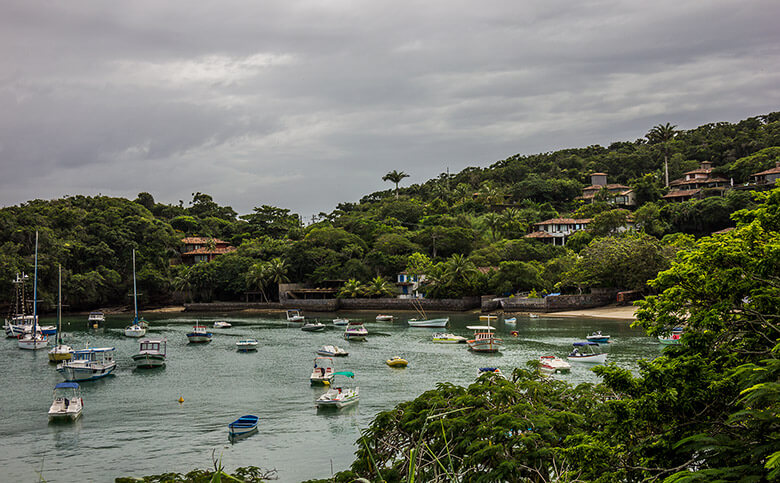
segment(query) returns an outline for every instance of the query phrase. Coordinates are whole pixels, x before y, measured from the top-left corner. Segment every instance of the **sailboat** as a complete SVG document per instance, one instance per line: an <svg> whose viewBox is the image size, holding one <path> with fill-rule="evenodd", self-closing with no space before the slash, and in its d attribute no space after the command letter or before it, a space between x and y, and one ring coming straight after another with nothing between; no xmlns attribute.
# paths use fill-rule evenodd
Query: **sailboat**
<svg viewBox="0 0 780 483"><path fill-rule="evenodd" d="M26 330L32 325L32 320L33 316L27 313L28 303L25 299L25 282L29 277L23 271L21 275L17 272L16 279L11 281L15 285L16 299L9 319L6 319L4 327L6 336L12 338L18 338L24 334Z"/></svg>
<svg viewBox="0 0 780 483"><path fill-rule="evenodd" d="M61 274L61 264L59 267L58 292L58 309L57 313L58 321L56 336L56 346L49 351L48 355L50 361L54 362L68 360L72 358L73 350L70 346L62 344L62 339L61 334L62 328L61 324L62 320L62 313Z"/></svg>
<svg viewBox="0 0 780 483"><path fill-rule="evenodd" d="M142 337L146 334L146 329L143 325L147 323L138 317L137 300L136 274L135 269L135 248L132 252L133 270L133 288L134 310L134 320L124 331L125 336L137 338Z"/></svg>
<svg viewBox="0 0 780 483"><path fill-rule="evenodd" d="M37 279L38 257L38 233L36 230L35 253L35 267L33 301L33 321L30 332L27 332L18 339L18 344L20 349L34 350L46 348L48 345L48 337L42 333L38 325L37 306Z"/></svg>

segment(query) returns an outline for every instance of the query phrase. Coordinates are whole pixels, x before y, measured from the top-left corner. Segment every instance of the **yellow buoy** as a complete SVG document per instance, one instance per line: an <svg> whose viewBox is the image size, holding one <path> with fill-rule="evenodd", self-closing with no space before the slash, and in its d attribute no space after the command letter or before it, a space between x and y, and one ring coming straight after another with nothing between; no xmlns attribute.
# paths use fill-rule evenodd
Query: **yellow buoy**
<svg viewBox="0 0 780 483"><path fill-rule="evenodd" d="M179 403L183 403L184 401L183 397L180 396L180 398L178 400Z"/></svg>

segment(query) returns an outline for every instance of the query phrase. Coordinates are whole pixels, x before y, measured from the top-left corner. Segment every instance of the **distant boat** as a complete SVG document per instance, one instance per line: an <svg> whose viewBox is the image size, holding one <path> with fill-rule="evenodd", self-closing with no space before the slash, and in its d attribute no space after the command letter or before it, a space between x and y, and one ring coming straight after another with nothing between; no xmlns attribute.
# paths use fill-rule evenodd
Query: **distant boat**
<svg viewBox="0 0 780 483"><path fill-rule="evenodd" d="M97 329L101 327L105 324L105 317L103 313L98 311L90 312L88 319L88 328Z"/></svg>
<svg viewBox="0 0 780 483"><path fill-rule="evenodd" d="M88 348L80 350L75 350L71 360L63 362L57 366L57 370L63 377L67 381L84 381L93 380L105 377L112 373L116 368L116 362L114 361L115 347L107 347L105 348Z"/></svg>
<svg viewBox="0 0 780 483"><path fill-rule="evenodd" d="M243 339L236 342L237 350L240 352L245 352L256 351L258 347L258 339Z"/></svg>
<svg viewBox="0 0 780 483"><path fill-rule="evenodd" d="M408 363L409 362L405 359L399 356L394 356L386 361L386 364L391 367L407 367Z"/></svg>
<svg viewBox="0 0 780 483"><path fill-rule="evenodd" d="M332 345L324 345L316 351L316 353L323 356L336 357L341 357L348 356L348 352L340 347Z"/></svg>
<svg viewBox="0 0 780 483"><path fill-rule="evenodd" d="M609 335L603 335L600 330L595 332L587 336L586 337L587 340L592 342L601 343L608 343L610 340L611 336Z"/></svg>
<svg viewBox="0 0 780 483"><path fill-rule="evenodd" d="M164 367L167 353L167 339L144 339L140 341L139 353L132 355L132 358L135 363L137 368L153 368Z"/></svg>
<svg viewBox="0 0 780 483"><path fill-rule="evenodd" d="M455 335L451 333L437 333L432 336L432 341L438 343L446 343L451 344L460 343L464 343L468 340L466 337Z"/></svg>
<svg viewBox="0 0 780 483"><path fill-rule="evenodd" d="M498 377L503 379L507 379L498 367L482 367L478 369L477 378L478 378L484 375L489 375L493 377Z"/></svg>
<svg viewBox="0 0 780 483"><path fill-rule="evenodd" d="M25 281L30 277L23 272L21 274L17 273L15 279L11 281L15 287L15 299L10 318L5 319L4 329L7 337L12 338L18 338L24 334L26 329L33 325L33 315L28 314L30 302L26 299Z"/></svg>
<svg viewBox="0 0 780 483"><path fill-rule="evenodd" d="M517 321L516 317L512 317L510 318L505 318L504 321L507 324L515 324Z"/></svg>
<svg viewBox="0 0 780 483"><path fill-rule="evenodd" d="M376 316L375 320L378 321L393 321L394 317L393 315L380 314Z"/></svg>
<svg viewBox="0 0 780 483"><path fill-rule="evenodd" d="M301 313L299 309L288 309L286 312L286 317L288 322L292 322L296 323L298 322L302 322L306 319L305 318Z"/></svg>
<svg viewBox="0 0 780 483"><path fill-rule="evenodd" d="M359 402L359 387L350 388L334 387L331 383L330 389L315 400L315 404L318 408L323 408L334 407L339 409ZM339 375L343 375L347 377L354 378L354 373L348 371L334 372L334 378Z"/></svg>
<svg viewBox="0 0 780 483"><path fill-rule="evenodd" d="M443 318L420 320L414 319L407 320L410 327L415 327L443 328L446 327L449 321L449 317Z"/></svg>
<svg viewBox="0 0 780 483"><path fill-rule="evenodd" d="M302 331L315 332L323 331L325 329L325 325L319 322L319 321L312 322L308 321L310 322L305 322L301 328Z"/></svg>
<svg viewBox="0 0 780 483"><path fill-rule="evenodd" d="M486 326L467 326L467 328L475 331L473 339L467 341L470 350L477 352L485 352L487 353L498 352L503 342L500 338L495 337L493 331L496 329L488 325Z"/></svg>
<svg viewBox="0 0 780 483"><path fill-rule="evenodd" d="M133 290L134 312L134 318L131 324L124 329L124 335L128 337L138 338L143 337L146 333L146 328L143 324L149 325L147 323L138 317L137 298L136 273L135 248L132 251L133 279Z"/></svg>
<svg viewBox="0 0 780 483"><path fill-rule="evenodd" d="M50 421L59 420L67 420L74 421L80 417L83 409L83 400L80 393L80 387L78 383L72 382L56 383L54 390L54 400L48 411L48 416Z"/></svg>
<svg viewBox="0 0 780 483"><path fill-rule="evenodd" d="M334 362L332 358L328 357L316 357L314 360L314 364L310 379L310 385L316 385L329 384L332 382L334 375Z"/></svg>
<svg viewBox="0 0 780 483"><path fill-rule="evenodd" d="M361 321L350 321L349 324L345 330L344 335L345 340L352 341L365 341L367 337L368 332Z"/></svg>
<svg viewBox="0 0 780 483"><path fill-rule="evenodd" d="M186 335L190 343L207 343L212 340L213 334L207 330L205 326L197 324L192 328L191 332L187 333Z"/></svg>
<svg viewBox="0 0 780 483"><path fill-rule="evenodd" d="M337 319L333 319L333 325L336 326L345 326L349 324L349 319L345 318L335 318Z"/></svg>
<svg viewBox="0 0 780 483"><path fill-rule="evenodd" d="M556 356L540 356L539 361L540 359L540 372L547 374L553 374L558 373L569 372L571 368L570 364L562 359Z"/></svg>
<svg viewBox="0 0 780 483"><path fill-rule="evenodd" d="M229 328L233 325L225 321L215 321L213 325L214 328Z"/></svg>
<svg viewBox="0 0 780 483"><path fill-rule="evenodd" d="M659 342L664 345L676 345L681 343L681 338L684 329L681 327L675 327L672 332L673 333L663 336L658 336Z"/></svg>
<svg viewBox="0 0 780 483"><path fill-rule="evenodd" d="M529 313L529 317L532 318L538 318L539 316L538 314L534 313Z"/></svg>
<svg viewBox="0 0 780 483"><path fill-rule="evenodd" d="M36 230L35 249L35 269L34 280L33 303L33 312L32 325L29 331L26 331L18 340L18 345L20 349L31 350L45 349L48 345L48 337L42 333L38 325L37 306L37 281L38 259L38 233Z"/></svg>
<svg viewBox="0 0 780 483"><path fill-rule="evenodd" d="M73 350L70 346L62 344L61 328L62 316L61 318L62 310L62 306L61 302L62 298L61 291L61 265L59 266L58 289L58 307L57 311L58 327L56 334L56 346L51 349L48 354L49 360L53 362L57 362L71 359L73 354Z"/></svg>
<svg viewBox="0 0 780 483"><path fill-rule="evenodd" d="M600 352L599 343L587 341L589 342L577 342L573 343L573 350L566 358L571 362L578 362L602 364L606 362L607 354Z"/></svg>
<svg viewBox="0 0 780 483"><path fill-rule="evenodd" d="M229 436L232 437L244 435L248 434L256 430L259 418L253 415L245 415L228 424Z"/></svg>
<svg viewBox="0 0 780 483"><path fill-rule="evenodd" d="M479 318L481 320L487 320L489 321L498 319L497 318L497 316L492 314L488 314L484 315L480 315Z"/></svg>

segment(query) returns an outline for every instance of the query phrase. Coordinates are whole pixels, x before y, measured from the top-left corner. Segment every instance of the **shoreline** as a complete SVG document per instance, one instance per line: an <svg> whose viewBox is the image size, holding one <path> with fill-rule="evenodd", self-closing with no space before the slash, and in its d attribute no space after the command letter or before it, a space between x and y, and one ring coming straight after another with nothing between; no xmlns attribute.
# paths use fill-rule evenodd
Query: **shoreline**
<svg viewBox="0 0 780 483"><path fill-rule="evenodd" d="M558 312L540 313L539 316L550 317L581 317L609 319L636 320L636 313L638 307L631 305L626 306L616 305L610 305L608 306Z"/></svg>

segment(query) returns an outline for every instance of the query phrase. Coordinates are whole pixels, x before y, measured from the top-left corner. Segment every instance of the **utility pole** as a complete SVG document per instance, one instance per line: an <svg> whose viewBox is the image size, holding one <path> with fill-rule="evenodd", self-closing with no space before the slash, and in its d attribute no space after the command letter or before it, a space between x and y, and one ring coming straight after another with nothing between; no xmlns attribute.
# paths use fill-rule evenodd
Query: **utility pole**
<svg viewBox="0 0 780 483"><path fill-rule="evenodd" d="M440 237L434 233L432 233L433 249L433 259L437 258L436 257L436 239Z"/></svg>

